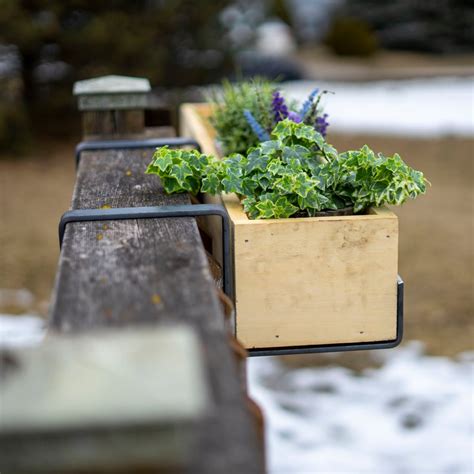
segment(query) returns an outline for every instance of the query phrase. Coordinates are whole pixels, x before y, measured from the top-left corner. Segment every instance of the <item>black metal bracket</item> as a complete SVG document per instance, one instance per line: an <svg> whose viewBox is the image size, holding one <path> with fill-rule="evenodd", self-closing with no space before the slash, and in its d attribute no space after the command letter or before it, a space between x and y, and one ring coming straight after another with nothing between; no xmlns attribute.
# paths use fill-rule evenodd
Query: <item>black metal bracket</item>
<svg viewBox="0 0 474 474"><path fill-rule="evenodd" d="M201 148L199 144L195 139L186 137L168 137L166 138L157 138L137 140L97 140L80 142L76 147L75 153L76 169L78 168L83 150L84 151L94 151L120 149L146 149L166 146L175 147L191 146L201 152Z"/></svg>
<svg viewBox="0 0 474 474"><path fill-rule="evenodd" d="M318 345L310 346L300 346L271 348L264 348L248 349L248 356L265 356L286 355L303 354L337 352L344 352L362 350L388 349L396 347L401 343L403 336L404 291L404 282L398 274L397 283L397 305L396 322L397 326L396 333L396 338L393 340L356 343L348 344L344 343L340 344Z"/></svg>
<svg viewBox="0 0 474 474"><path fill-rule="evenodd" d="M220 216L222 220L223 272L223 290L231 300L235 302L233 265L233 256L231 246L231 236L230 219L224 206L212 204L189 204L187 205L177 205L104 209L81 209L69 211L63 214L59 224L59 243L62 244L67 224L77 222L104 221L177 217ZM396 338L392 340L357 343L282 347L272 348L248 348L248 356L265 356L286 355L353 351L362 350L389 349L398 346L402 340L403 334L404 283L398 275L397 288Z"/></svg>
<svg viewBox="0 0 474 474"><path fill-rule="evenodd" d="M59 225L59 243L61 248L67 224L77 222L104 221L142 219L163 218L168 217L173 218L182 217L215 216L220 216L222 220L223 278L223 290L234 302L233 260L231 250L231 237L230 220L227 211L223 206L215 204L190 204L186 205L175 205L100 209L80 209L68 211L62 215Z"/></svg>

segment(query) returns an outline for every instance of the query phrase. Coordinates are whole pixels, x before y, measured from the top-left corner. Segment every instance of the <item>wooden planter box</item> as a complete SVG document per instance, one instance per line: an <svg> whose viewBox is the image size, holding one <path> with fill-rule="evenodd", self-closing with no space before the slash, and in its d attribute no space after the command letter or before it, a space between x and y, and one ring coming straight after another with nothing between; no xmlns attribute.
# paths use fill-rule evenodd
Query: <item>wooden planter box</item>
<svg viewBox="0 0 474 474"><path fill-rule="evenodd" d="M222 201L227 209L232 223L234 264L236 316L236 337L250 350L303 347L399 342L401 335L397 313L398 220L396 215L386 208L371 208L366 215L265 220L249 220L236 195L230 194L219 197L207 197L209 202ZM207 119L210 113L210 106L203 104L184 104L181 109L181 135L194 137L201 145L204 153L218 155L214 142L215 132ZM219 222L210 220L207 231L213 237L213 253L218 257L220 253Z"/></svg>

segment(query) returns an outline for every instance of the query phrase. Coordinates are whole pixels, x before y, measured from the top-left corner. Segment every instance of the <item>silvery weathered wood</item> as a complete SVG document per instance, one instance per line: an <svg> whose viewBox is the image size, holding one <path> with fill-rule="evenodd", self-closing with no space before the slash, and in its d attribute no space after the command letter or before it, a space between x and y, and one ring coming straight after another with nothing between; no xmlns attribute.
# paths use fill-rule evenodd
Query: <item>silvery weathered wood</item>
<svg viewBox="0 0 474 474"><path fill-rule="evenodd" d="M1 412L0 435L0 471L11 473L77 472L82 469L98 471L116 469L132 469L143 465L156 468L163 466L183 467L189 459L195 437L196 422L204 417L208 408L208 394L202 357L202 351L195 333L189 326L174 325L153 328L103 331L78 337L57 336L51 337L35 348L9 350L4 356L9 361L11 371L5 372L0 385Z"/></svg>
<svg viewBox="0 0 474 474"><path fill-rule="evenodd" d="M69 224L65 234L51 311L51 328L56 331L73 332L109 327L166 324L182 322L195 328L205 349L205 365L212 399L210 415L198 425L195 450L191 453L191 461L182 472L197 474L230 473L240 474L262 472L263 454L259 449L255 427L246 408L244 394L239 382L237 367L229 348L222 314L195 221L191 218L167 218L154 220L81 223ZM151 151L113 151L84 153L79 167L72 208L116 207L187 203L188 199L184 195L165 196L157 177L142 174L151 158Z"/></svg>
<svg viewBox="0 0 474 474"><path fill-rule="evenodd" d="M109 110L132 109L145 109L148 103L147 98L151 88L148 79L115 75L109 75L76 82L73 88L73 93L78 99L78 107L80 111L91 110L98 110L102 111Z"/></svg>
<svg viewBox="0 0 474 474"><path fill-rule="evenodd" d="M85 135L118 136L128 134L139 134L144 132L145 123L144 118L144 110L147 106L151 88L148 79L124 76L110 75L76 82L73 89L73 94L77 97L79 109L82 113L83 125Z"/></svg>

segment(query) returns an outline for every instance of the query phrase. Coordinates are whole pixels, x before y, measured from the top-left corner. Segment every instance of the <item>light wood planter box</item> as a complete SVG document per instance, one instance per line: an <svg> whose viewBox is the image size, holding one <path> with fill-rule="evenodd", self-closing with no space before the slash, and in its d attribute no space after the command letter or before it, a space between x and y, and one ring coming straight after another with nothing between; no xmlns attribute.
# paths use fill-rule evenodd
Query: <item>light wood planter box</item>
<svg viewBox="0 0 474 474"><path fill-rule="evenodd" d="M247 349L262 349L343 344L353 344L395 341L398 336L397 317L398 220L396 215L386 208L371 208L366 215L265 220L250 220L244 212L237 195L207 198L211 203L221 199L228 211L232 223L235 285L236 319L236 336ZM194 137L200 144L204 153L218 155L214 142L215 132L207 119L211 111L207 104L184 104L181 109L181 135ZM213 251L219 256L218 220L210 222L208 230L213 237Z"/></svg>

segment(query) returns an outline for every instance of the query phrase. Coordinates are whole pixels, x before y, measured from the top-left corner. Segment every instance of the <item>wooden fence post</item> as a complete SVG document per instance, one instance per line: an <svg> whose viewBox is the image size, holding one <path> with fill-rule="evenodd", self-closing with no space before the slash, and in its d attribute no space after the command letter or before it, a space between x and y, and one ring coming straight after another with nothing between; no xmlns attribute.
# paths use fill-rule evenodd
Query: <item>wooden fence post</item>
<svg viewBox="0 0 474 474"><path fill-rule="evenodd" d="M84 137L88 138L96 136L114 138L143 133L145 128L144 111L148 103L148 96L151 90L150 84L147 79L114 75L110 75L76 82L72 93L78 98L78 108L82 113Z"/></svg>

